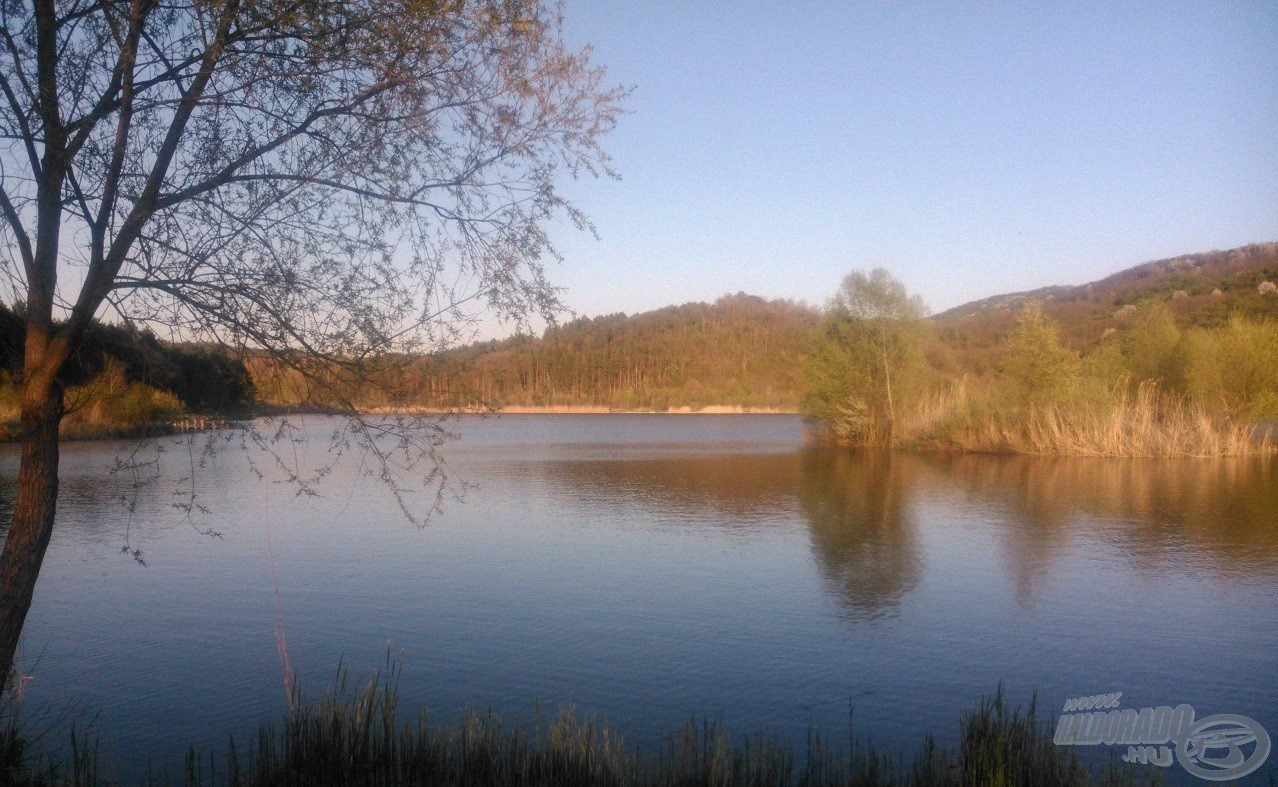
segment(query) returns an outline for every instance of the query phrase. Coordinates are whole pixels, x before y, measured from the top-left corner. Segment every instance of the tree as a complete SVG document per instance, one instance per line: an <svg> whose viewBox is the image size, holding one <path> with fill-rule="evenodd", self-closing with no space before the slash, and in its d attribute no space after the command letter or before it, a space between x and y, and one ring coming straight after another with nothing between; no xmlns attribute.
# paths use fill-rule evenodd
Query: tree
<svg viewBox="0 0 1278 787"><path fill-rule="evenodd" d="M601 89L602 72L561 42L559 13L534 0L6 0L0 6L0 211L4 226L3 264L26 320L21 386L21 459L17 497L0 564L0 672L7 676L54 523L63 398L61 373L95 318L107 315L280 365L314 386L350 381L398 359L448 345L480 304L516 322L553 314L559 304L542 266L553 250L543 227L556 214L587 225L556 189L561 177L610 172L599 142L616 120L623 91ZM346 398L353 435L387 468L428 467L440 434L427 419L366 420Z"/></svg>
<svg viewBox="0 0 1278 787"><path fill-rule="evenodd" d="M1140 305L1130 327L1120 333L1120 348L1131 376L1131 382L1136 385L1152 380L1164 380L1171 375L1176 347L1182 336L1169 307L1163 301L1152 301Z"/></svg>
<svg viewBox="0 0 1278 787"><path fill-rule="evenodd" d="M858 271L849 274L830 303L804 364L807 389L803 404L804 413L819 422L836 440L859 443L893 444L899 436L899 417L907 398L915 392L922 366L921 339L927 310L920 297L910 295L904 285L880 267L868 274Z"/></svg>
<svg viewBox="0 0 1278 787"><path fill-rule="evenodd" d="M1278 321L1270 319L1250 319L1239 313L1231 316L1227 324L1213 331L1217 352L1215 359L1223 385L1225 406L1231 411L1259 420L1278 418Z"/></svg>
<svg viewBox="0 0 1278 787"><path fill-rule="evenodd" d="M1025 305L1017 317L1016 324L1003 346L1003 373L1016 389L1023 403L1032 406L1058 402L1070 394L1077 386L1081 372L1080 354L1061 343L1059 326L1045 314L1039 301L1032 301Z"/></svg>

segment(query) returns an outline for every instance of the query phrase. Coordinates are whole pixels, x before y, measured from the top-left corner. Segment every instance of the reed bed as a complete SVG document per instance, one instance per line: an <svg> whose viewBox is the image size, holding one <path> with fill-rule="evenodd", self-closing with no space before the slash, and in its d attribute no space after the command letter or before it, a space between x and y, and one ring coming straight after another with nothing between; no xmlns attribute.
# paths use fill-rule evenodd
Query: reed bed
<svg viewBox="0 0 1278 787"><path fill-rule="evenodd" d="M343 675L327 696L314 704L300 702L279 726L264 725L245 749L232 738L222 753L189 752L180 773L152 769L144 782L155 784L218 785L410 784L451 785L960 785L977 784L1062 785L1155 783L1158 774L1112 763L1094 770L1081 765L1071 748L1053 745L1050 726L1040 723L1032 700L1026 712L1010 707L999 690L960 720L957 745L943 748L929 735L912 753L889 754L853 737L837 752L813 731L801 747L767 736L733 739L719 723L690 721L655 751L646 753L628 745L609 728L566 711L530 729L506 726L493 714L470 713L449 724L435 724L423 715L404 721L398 707L395 673L374 678L354 690ZM61 762L32 756L12 728L0 737L0 777L5 783L91 785L113 783L96 749L73 740L71 755Z"/></svg>
<svg viewBox="0 0 1278 787"><path fill-rule="evenodd" d="M1016 410L999 410L979 404L961 389L927 403L916 420L913 443L920 447L956 451L1042 455L1108 457L1216 457L1269 456L1278 453L1278 446L1269 429L1212 412L1200 405L1187 402L1183 397L1162 393L1153 382L1141 385L1134 394L1121 387L1108 401L1080 404L1039 406Z"/></svg>

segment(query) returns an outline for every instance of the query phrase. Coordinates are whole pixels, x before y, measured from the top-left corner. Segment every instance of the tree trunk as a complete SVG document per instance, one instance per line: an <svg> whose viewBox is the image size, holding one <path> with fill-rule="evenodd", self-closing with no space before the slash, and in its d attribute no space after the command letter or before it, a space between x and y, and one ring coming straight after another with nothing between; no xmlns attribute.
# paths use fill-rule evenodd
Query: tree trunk
<svg viewBox="0 0 1278 787"><path fill-rule="evenodd" d="M7 687L19 638L32 600L37 579L53 528L58 485L59 426L63 413L62 388L57 382L51 382L24 393L22 409L22 446L17 495L10 526L0 558L0 685Z"/></svg>

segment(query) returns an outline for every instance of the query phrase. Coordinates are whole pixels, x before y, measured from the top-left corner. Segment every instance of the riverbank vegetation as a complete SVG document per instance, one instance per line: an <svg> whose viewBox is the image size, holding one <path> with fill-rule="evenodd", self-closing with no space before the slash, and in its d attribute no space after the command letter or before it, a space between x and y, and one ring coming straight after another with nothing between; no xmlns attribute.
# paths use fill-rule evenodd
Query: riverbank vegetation
<svg viewBox="0 0 1278 787"><path fill-rule="evenodd" d="M409 357L380 357L342 364L285 353L241 352L162 342L150 334L110 325L95 325L64 379L73 392L67 433L76 436L125 433L178 414L229 412L475 410L505 408L517 411L803 411L833 443L904 445L937 450L1084 455L1155 456L1246 454L1272 452L1278 393L1275 326L1278 322L1278 281L1278 243L1245 248L1147 263L1089 285L999 296L928 317L921 303L885 274L863 275L822 310L796 302L740 294L638 314L577 319L548 328L541 337L519 336ZM0 375L0 419L14 424L23 322L13 310L0 308L0 353L8 376Z"/></svg>
<svg viewBox="0 0 1278 787"><path fill-rule="evenodd" d="M82 384L66 389L66 414L63 427L65 436L74 439L117 436L137 432L179 418L187 412L183 402L170 392L128 378L121 364L113 359L104 369ZM4 437L16 440L20 412L17 386L7 372L0 375L0 417L4 424Z"/></svg>
<svg viewBox="0 0 1278 787"><path fill-rule="evenodd" d="M1270 434L1272 421L1278 418L1278 322L1262 310L1256 315L1237 310L1214 324L1182 326L1170 305L1179 296L1156 293L1116 309L1111 322L1093 342L1065 341L1061 324L1046 313L1042 300L1027 298L1018 305L1012 325L990 353L969 353L965 359L953 332L940 334L913 309L900 309L909 299L904 287L880 270L848 277L828 308L804 367L808 388L803 408L831 442L865 445L900 445L947 450L1095 456L1203 456L1273 454L1278 448ZM1278 314L1278 297L1261 282L1256 297L1271 300Z"/></svg>
<svg viewBox="0 0 1278 787"><path fill-rule="evenodd" d="M253 383L246 367L228 354L205 347L164 342L149 333L117 325L93 323L79 349L59 376L66 390L63 436L73 438L105 437L143 432L191 413L233 414L246 411L253 403ZM0 305L0 439L15 439L19 420L19 384L26 325L21 310Z"/></svg>
<svg viewBox="0 0 1278 787"><path fill-rule="evenodd" d="M940 785L983 784L1063 785L1155 783L1157 775L1113 762L1101 769L1084 766L1071 748L1054 745L1050 719L1040 719L1033 701L1026 709L1014 708L998 691L959 720L955 745L942 745L929 736L909 752L891 753L854 734L839 744L811 731L802 747L766 735L735 738L719 723L691 720L650 751L629 745L612 728L566 710L527 729L508 725L491 713L466 713L450 723L436 723L423 714L407 720L399 707L394 672L386 680L375 678L355 688L342 677L324 699L312 704L302 703L277 726L264 725L248 744L231 739L226 749L216 753L190 750L178 772L152 764L146 781L153 783L252 785L368 784L523 785ZM34 750L11 725L0 737L0 766L9 783L97 785L119 781L95 743L76 736L69 752L59 758ZM164 763L162 752L150 762Z"/></svg>

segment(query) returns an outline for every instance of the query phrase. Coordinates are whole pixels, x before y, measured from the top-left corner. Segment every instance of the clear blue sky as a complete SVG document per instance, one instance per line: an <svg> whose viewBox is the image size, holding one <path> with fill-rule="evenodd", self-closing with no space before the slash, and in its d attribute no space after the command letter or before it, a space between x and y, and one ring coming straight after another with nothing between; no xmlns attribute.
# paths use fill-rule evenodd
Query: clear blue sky
<svg viewBox="0 0 1278 787"><path fill-rule="evenodd" d="M1149 259L1278 239L1278 4L1011 4L788 3L602 2L568 2L566 32L573 44L592 43L612 82L634 86L628 115L608 144L623 180L571 185L569 192L596 222L601 240L564 230L554 234L567 260L553 272L577 313L632 312L739 291L822 303L849 269L886 266L938 310L990 294L1056 283L1080 283Z"/></svg>

